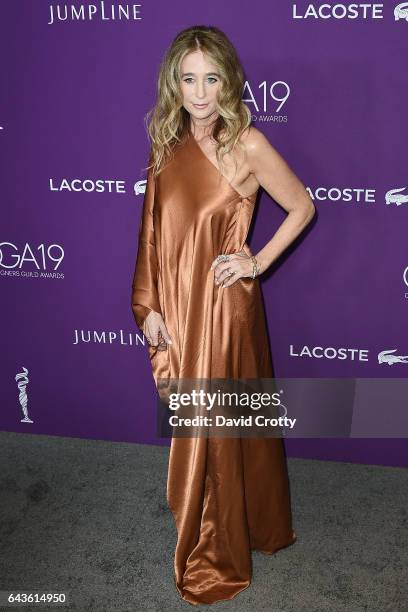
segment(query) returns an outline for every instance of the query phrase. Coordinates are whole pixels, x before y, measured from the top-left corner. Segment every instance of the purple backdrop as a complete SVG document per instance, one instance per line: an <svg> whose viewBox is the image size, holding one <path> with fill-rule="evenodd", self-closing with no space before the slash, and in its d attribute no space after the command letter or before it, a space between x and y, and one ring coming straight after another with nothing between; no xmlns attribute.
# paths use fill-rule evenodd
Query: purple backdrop
<svg viewBox="0 0 408 612"><path fill-rule="evenodd" d="M170 444L155 436L156 393L143 337L135 325L130 306L130 295L143 193L135 194L134 185L143 179L149 145L142 118L154 101L158 67L165 49L180 29L196 24L214 24L224 30L237 47L248 77L244 99L253 113L254 124L263 131L308 188L318 209L315 220L265 277L263 286L275 372L282 377L406 377L408 364L403 358L390 365L377 359L382 350L395 350L397 356L407 356L408 261L406 231L408 216L406 98L406 62L408 47L408 3L389 2L361 5L335 4L319 11L320 2L265 2L237 7L236 2L204 3L152 1L136 5L122 2L50 3L44 0L3 0L0 7L2 79L0 114L2 197L0 266L2 338L4 342L1 371L1 430L123 441ZM287 455L392 465L408 465L406 430L399 439L294 439L286 441ZM269 240L286 213L262 191L248 239L255 252ZM360 408L359 421L370 418L369 404ZM323 357L313 353L314 347L323 347ZM33 422L21 422L25 411ZM346 360L337 352L346 348ZM335 349L325 356L324 348Z"/></svg>

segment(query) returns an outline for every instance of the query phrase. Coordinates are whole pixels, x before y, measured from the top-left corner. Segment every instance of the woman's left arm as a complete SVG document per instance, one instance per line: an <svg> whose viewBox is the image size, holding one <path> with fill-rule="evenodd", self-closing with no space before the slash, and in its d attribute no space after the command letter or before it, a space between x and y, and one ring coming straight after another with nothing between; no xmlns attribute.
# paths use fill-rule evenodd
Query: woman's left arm
<svg viewBox="0 0 408 612"><path fill-rule="evenodd" d="M272 198L289 213L270 240L255 256L258 263L258 274L264 272L296 238L310 222L315 213L315 206L304 185L291 169L285 160L258 129L252 128L246 140L247 159L250 170L255 176L259 183Z"/></svg>

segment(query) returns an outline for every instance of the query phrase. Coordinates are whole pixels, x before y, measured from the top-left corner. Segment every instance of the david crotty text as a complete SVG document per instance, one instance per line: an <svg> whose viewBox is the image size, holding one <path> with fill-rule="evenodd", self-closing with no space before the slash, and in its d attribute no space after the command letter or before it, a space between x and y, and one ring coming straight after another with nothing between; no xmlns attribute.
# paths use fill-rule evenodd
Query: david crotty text
<svg viewBox="0 0 408 612"><path fill-rule="evenodd" d="M173 414L169 419L169 425L177 427L250 427L254 425L264 427L288 427L292 429L296 422L296 418L292 419L286 417L271 418L260 415L255 416L251 415L245 417L241 416L236 418L228 418L220 415L216 415L215 419L207 416L198 416L191 418L183 418Z"/></svg>

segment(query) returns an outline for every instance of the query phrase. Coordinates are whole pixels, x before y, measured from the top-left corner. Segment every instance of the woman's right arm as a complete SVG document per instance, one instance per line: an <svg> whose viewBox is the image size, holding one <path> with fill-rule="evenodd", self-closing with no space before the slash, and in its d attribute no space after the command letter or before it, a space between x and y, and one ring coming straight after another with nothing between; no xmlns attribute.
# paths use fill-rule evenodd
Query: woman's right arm
<svg viewBox="0 0 408 612"><path fill-rule="evenodd" d="M154 233L153 214L155 191L155 180L151 170L149 168L148 173L141 217L139 226L137 255L134 272L132 286L132 293L131 304L136 323L141 330L147 316L152 310L161 313L157 289L158 271L156 247Z"/></svg>
<svg viewBox="0 0 408 612"><path fill-rule="evenodd" d="M166 341L170 340L169 336L163 321L158 294L158 267L154 228L154 221L155 179L151 170L149 168L146 184L142 213L139 226L137 255L134 272L132 286L131 306L137 326L141 329L153 346L159 344L158 332L160 331Z"/></svg>

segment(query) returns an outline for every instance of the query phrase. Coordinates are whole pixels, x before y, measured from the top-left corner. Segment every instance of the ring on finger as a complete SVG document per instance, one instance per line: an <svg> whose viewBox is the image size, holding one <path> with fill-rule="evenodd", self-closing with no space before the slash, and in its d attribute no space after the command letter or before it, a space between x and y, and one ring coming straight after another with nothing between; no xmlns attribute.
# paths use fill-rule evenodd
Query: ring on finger
<svg viewBox="0 0 408 612"><path fill-rule="evenodd" d="M235 274L235 272L234 271L230 271L227 276L222 282L223 285L224 283L225 282L229 279L229 278Z"/></svg>
<svg viewBox="0 0 408 612"><path fill-rule="evenodd" d="M232 270L229 268L226 270L227 272L228 273L226 278L227 278L234 274L234 272L229 270ZM225 282L220 280L220 276L217 280L217 283L223 282Z"/></svg>

